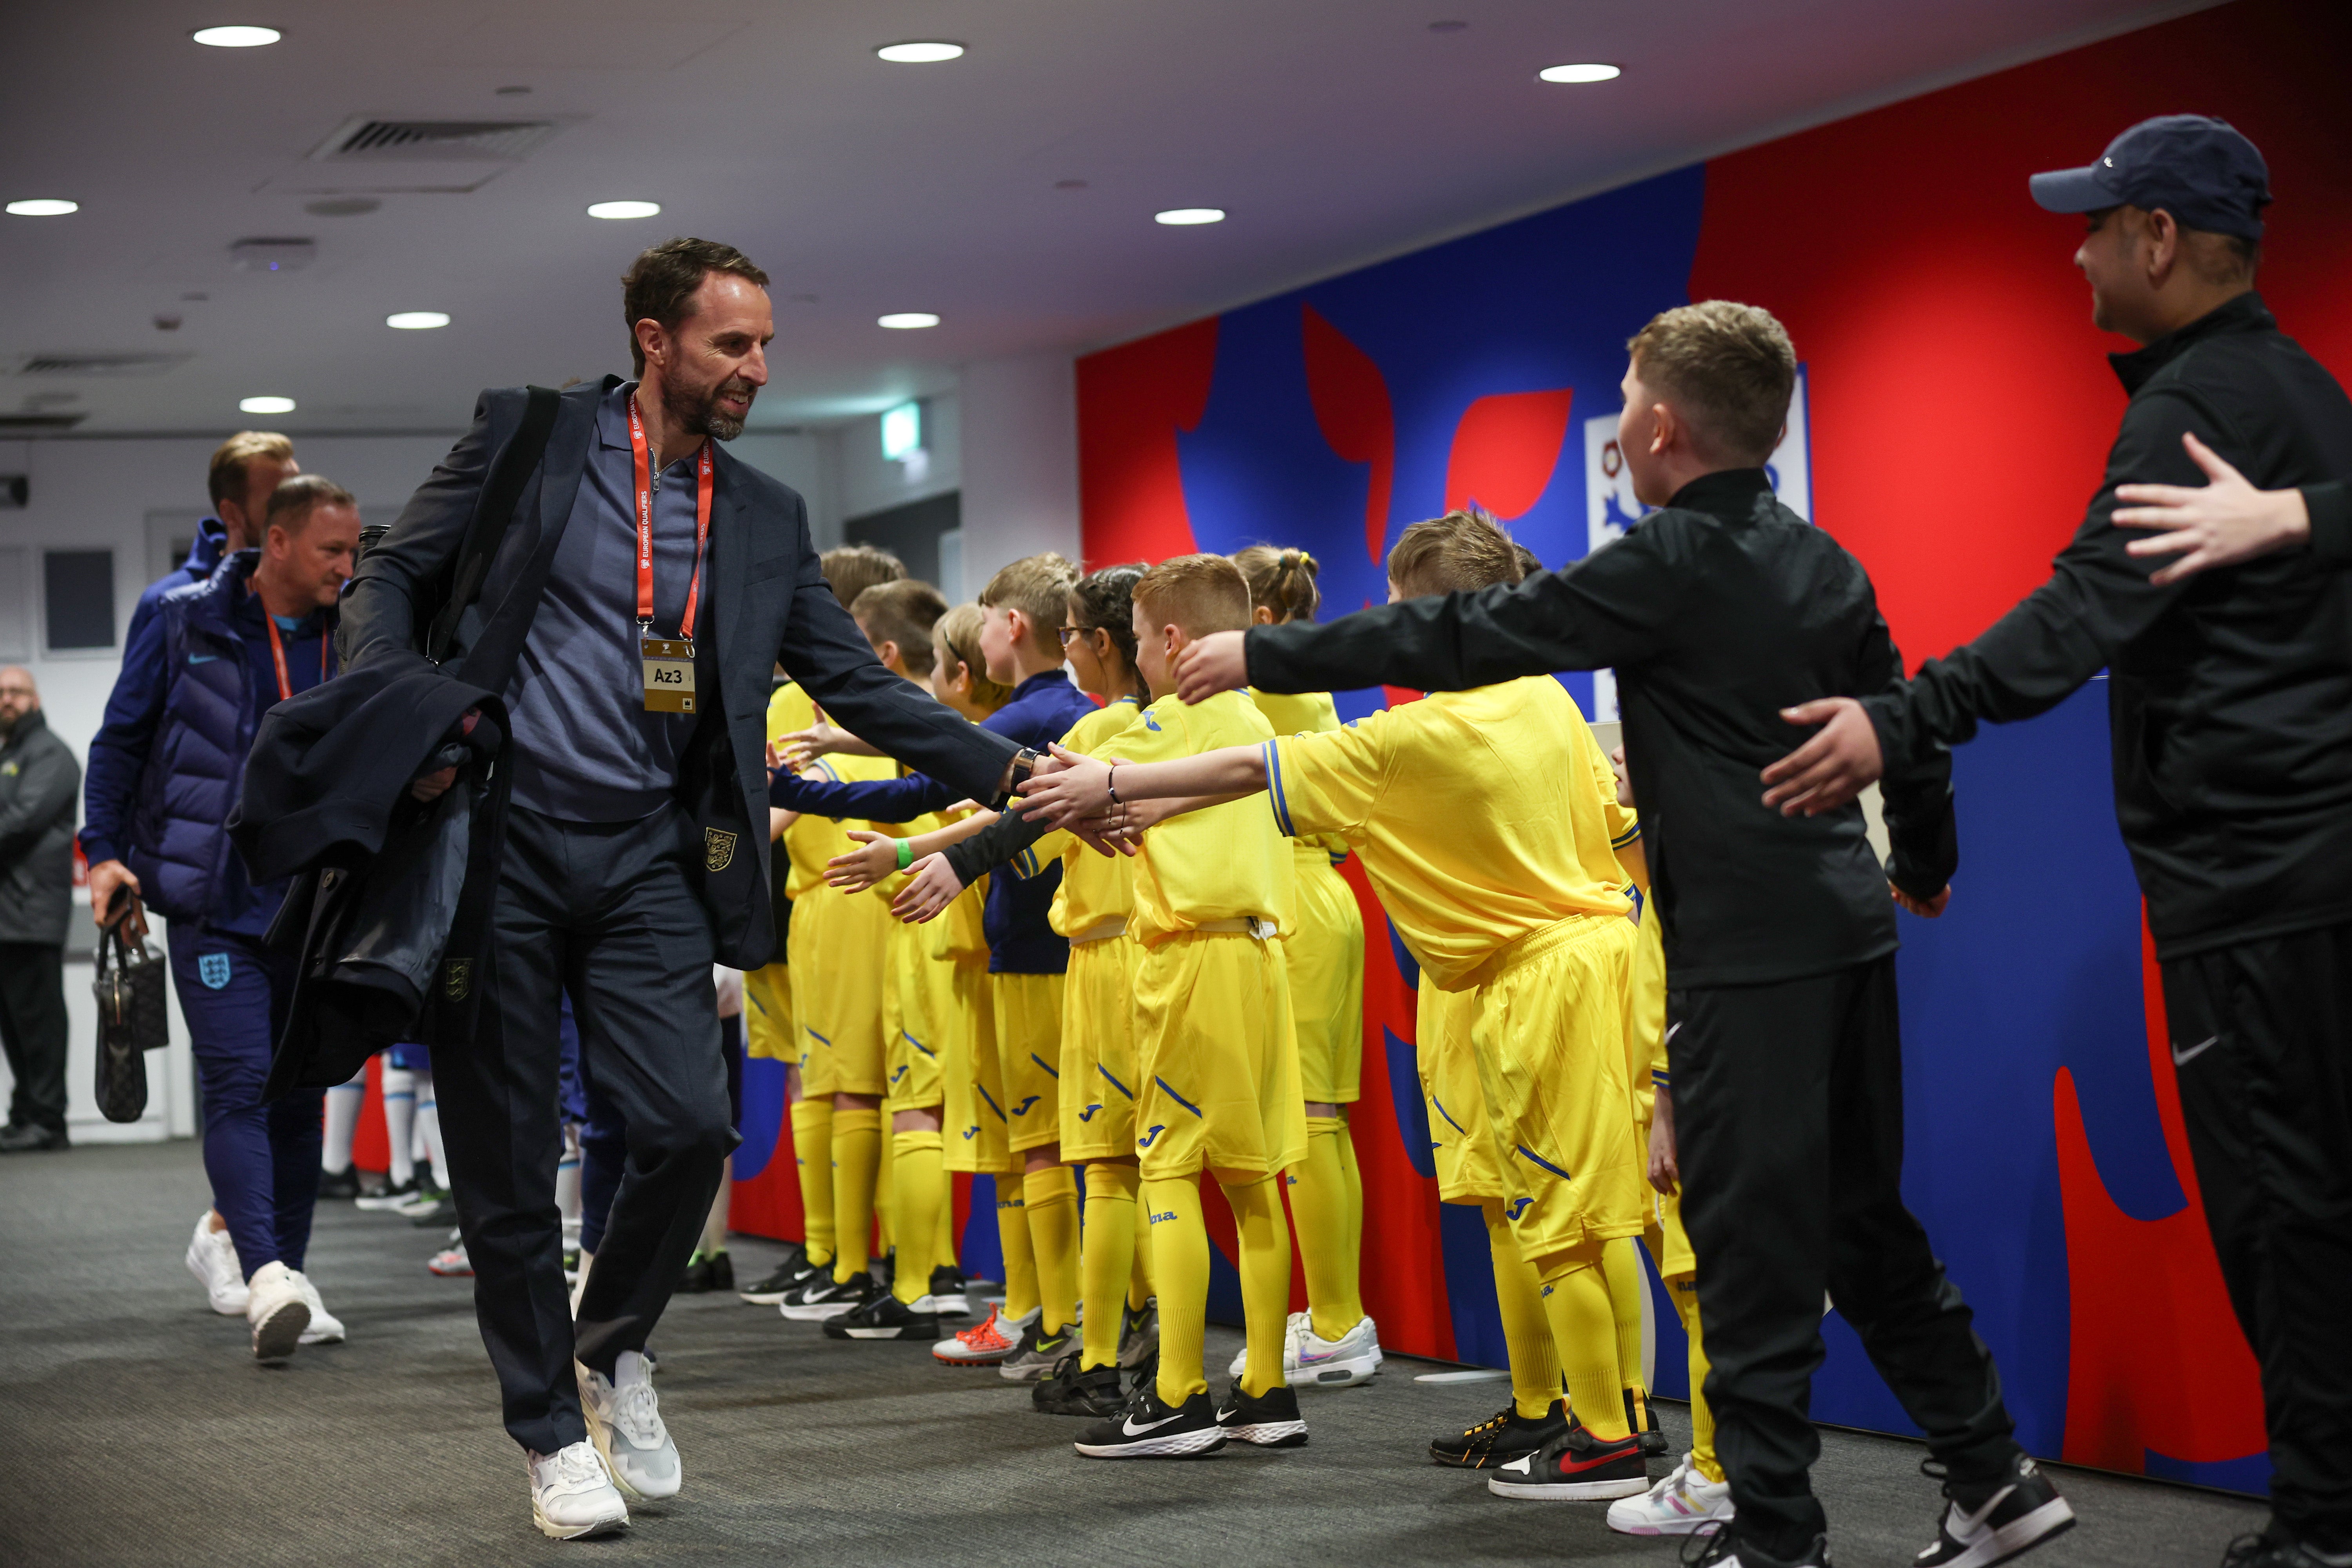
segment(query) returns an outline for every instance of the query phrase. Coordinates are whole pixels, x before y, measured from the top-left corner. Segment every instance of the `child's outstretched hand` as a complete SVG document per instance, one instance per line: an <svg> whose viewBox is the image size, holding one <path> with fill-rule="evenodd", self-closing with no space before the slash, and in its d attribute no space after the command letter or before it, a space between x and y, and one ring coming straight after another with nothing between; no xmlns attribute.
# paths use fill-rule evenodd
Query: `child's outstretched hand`
<svg viewBox="0 0 2352 1568"><path fill-rule="evenodd" d="M910 868L910 879L893 901L892 913L904 923L925 923L935 918L965 890L943 855L935 853L919 859Z"/></svg>
<svg viewBox="0 0 2352 1568"><path fill-rule="evenodd" d="M829 860L826 876L828 884L847 892L861 892L897 871L896 840L887 836L870 831L852 829L847 835L861 847Z"/></svg>

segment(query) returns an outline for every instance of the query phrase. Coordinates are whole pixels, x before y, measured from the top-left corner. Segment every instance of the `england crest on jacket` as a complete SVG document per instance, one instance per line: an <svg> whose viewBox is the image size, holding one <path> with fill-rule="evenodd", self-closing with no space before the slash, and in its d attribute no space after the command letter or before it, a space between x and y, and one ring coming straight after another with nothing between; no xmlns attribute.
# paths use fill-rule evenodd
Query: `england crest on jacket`
<svg viewBox="0 0 2352 1568"><path fill-rule="evenodd" d="M706 871L716 873L727 869L733 860L738 836L734 833L712 827L705 827Z"/></svg>

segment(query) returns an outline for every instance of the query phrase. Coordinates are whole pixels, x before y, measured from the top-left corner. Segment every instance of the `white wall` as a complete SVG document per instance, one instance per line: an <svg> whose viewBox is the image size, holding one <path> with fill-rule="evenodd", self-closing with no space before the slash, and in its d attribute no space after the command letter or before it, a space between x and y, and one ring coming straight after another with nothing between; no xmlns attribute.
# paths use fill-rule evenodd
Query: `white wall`
<svg viewBox="0 0 2352 1568"><path fill-rule="evenodd" d="M1043 551L1058 551L1076 562L1081 557L1076 449L1074 361L1065 354L973 363L963 370L961 390L962 422L962 522L966 583L975 589L1005 563Z"/></svg>
<svg viewBox="0 0 2352 1568"><path fill-rule="evenodd" d="M953 392L920 399L923 411L922 452L919 460L887 460L882 454L879 415L868 416L826 430L823 436L839 510L830 519L832 533L819 541L820 550L841 543L841 521L955 491L962 486L965 443L962 426L962 398Z"/></svg>

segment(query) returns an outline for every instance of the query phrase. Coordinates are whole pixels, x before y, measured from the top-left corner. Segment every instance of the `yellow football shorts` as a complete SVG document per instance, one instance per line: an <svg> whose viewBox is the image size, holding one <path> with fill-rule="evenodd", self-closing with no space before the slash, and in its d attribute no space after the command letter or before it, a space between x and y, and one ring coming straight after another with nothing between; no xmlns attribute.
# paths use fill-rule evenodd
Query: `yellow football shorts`
<svg viewBox="0 0 2352 1568"><path fill-rule="evenodd" d="M892 1032L885 1048L888 1079L885 1108L894 1111L940 1107L943 1098L942 1060L934 1017L951 1005L951 960L929 958L919 929L894 922L889 946L897 1004L888 1021Z"/></svg>
<svg viewBox="0 0 2352 1568"><path fill-rule="evenodd" d="M1064 1159L1070 1162L1133 1158L1138 1081L1134 1032L1135 977L1144 952L1139 943L1123 931L1107 937L1072 942L1063 995L1062 1073L1059 1084L1060 1142Z"/></svg>
<svg viewBox="0 0 2352 1568"><path fill-rule="evenodd" d="M744 973L746 1056L751 1058L798 1063L797 1033L793 1012L791 973L788 963L779 961Z"/></svg>
<svg viewBox="0 0 2352 1568"><path fill-rule="evenodd" d="M1136 1144L1143 1179L1193 1176L1205 1168L1249 1173L1276 1173L1304 1161L1307 1140L1285 959L1276 944L1247 933L1202 931L1176 934L1147 951L1137 969L1136 1042L1139 1079Z"/></svg>
<svg viewBox="0 0 2352 1568"><path fill-rule="evenodd" d="M1361 912L1353 892L1318 846L1297 846L1297 925L1284 939L1304 1100L1312 1102L1352 1103L1359 1099L1363 1042L1362 1006L1365 934Z"/></svg>
<svg viewBox="0 0 2352 1568"><path fill-rule="evenodd" d="M880 1096L885 1090L887 1076L883 1012L889 974L887 957L888 926L895 924L884 901L869 893L846 895L826 889L803 900L816 914L804 963L796 962L802 984L794 988L803 1044L803 1093L846 1093ZM802 917L796 907L793 936L801 934Z"/></svg>
<svg viewBox="0 0 2352 1568"><path fill-rule="evenodd" d="M992 976L997 1045L1005 1100L1003 1105L1010 1125L1009 1144L1014 1153L1059 1142L1062 1016L1065 975L999 973Z"/></svg>
<svg viewBox="0 0 2352 1568"><path fill-rule="evenodd" d="M1020 1169L1009 1151L1009 1120L1003 1110L1004 1097L996 1041L992 977L984 955L950 958L946 1026L934 1027L941 1037L942 1135L946 1168L951 1172L998 1174Z"/></svg>
<svg viewBox="0 0 2352 1568"><path fill-rule="evenodd" d="M1424 972L1416 1002L1416 1061L1427 1115L1432 1155L1442 1202L1472 1205L1503 1201L1507 1194L1473 1047L1471 1024L1476 1010L1475 990L1447 992L1437 989Z"/></svg>

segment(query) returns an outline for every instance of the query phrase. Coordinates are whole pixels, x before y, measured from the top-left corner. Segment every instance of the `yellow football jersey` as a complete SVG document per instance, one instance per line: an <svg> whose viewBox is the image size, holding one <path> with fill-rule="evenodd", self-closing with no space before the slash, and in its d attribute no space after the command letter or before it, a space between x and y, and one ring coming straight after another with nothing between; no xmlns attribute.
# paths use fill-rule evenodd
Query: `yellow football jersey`
<svg viewBox="0 0 2352 1568"><path fill-rule="evenodd" d="M1269 798L1281 830L1292 834L1335 833L1360 853L1384 907L1431 983L1451 991L1475 983L1477 968L1499 949L1538 929L1579 913L1624 916L1631 909L1612 840L1632 829L1633 816L1616 805L1613 776L1582 714L1556 679L1532 677L1456 693L1441 693L1378 712L1339 730L1265 742Z"/></svg>
<svg viewBox="0 0 2352 1568"><path fill-rule="evenodd" d="M1146 832L1140 854L1132 860L1135 905L1129 929L1148 946L1213 922L1254 919L1272 921L1277 933L1287 933L1295 924L1294 854L1263 802L1246 798L1172 817ZM1103 743L1099 751L1139 763L1179 759L1233 745L1267 743L1273 730L1246 697L1227 691L1189 707L1171 696L1156 700L1130 727Z"/></svg>
<svg viewBox="0 0 2352 1568"><path fill-rule="evenodd" d="M1253 688L1247 692L1252 702L1268 721L1276 737L1325 732L1343 728L1329 693L1277 694L1261 692ZM1338 834L1325 834L1302 837L1296 841L1302 849L1313 847L1337 860L1345 858L1349 847Z"/></svg>
<svg viewBox="0 0 2352 1568"><path fill-rule="evenodd" d="M1056 830L1035 842L1015 858L1011 868L1015 876L1034 876L1058 860L1064 870L1048 918L1053 930L1065 936L1076 936L1109 920L1127 918L1132 910L1132 866L1130 857L1100 855L1066 831ZM1087 755L1097 754L1105 742L1125 731L1137 721L1139 706L1133 698L1123 698L1080 720L1060 742L1066 749Z"/></svg>

